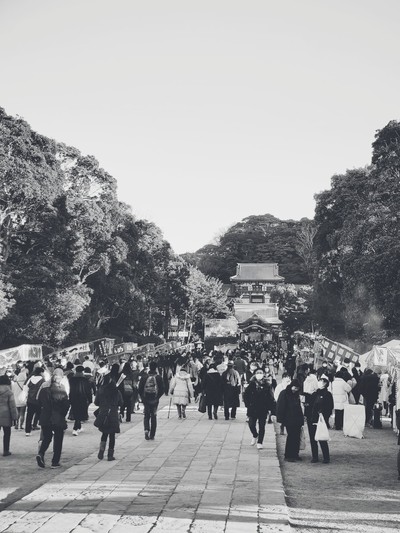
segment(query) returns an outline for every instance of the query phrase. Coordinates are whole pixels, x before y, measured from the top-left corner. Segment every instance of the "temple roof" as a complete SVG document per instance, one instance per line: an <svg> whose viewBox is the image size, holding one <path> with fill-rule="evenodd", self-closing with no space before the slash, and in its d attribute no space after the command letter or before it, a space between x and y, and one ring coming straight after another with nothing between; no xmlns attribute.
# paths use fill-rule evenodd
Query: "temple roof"
<svg viewBox="0 0 400 533"><path fill-rule="evenodd" d="M282 281L285 279L279 275L279 268L277 263L238 263L236 275L230 277L231 281Z"/></svg>

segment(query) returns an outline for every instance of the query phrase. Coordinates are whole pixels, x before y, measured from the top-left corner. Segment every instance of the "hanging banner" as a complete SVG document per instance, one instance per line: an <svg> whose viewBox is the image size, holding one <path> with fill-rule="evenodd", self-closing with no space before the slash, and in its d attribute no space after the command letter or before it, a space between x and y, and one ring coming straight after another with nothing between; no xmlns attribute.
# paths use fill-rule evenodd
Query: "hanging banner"
<svg viewBox="0 0 400 533"><path fill-rule="evenodd" d="M31 345L26 344L16 347L0 351L0 368L5 368L14 364L18 361L38 360L43 358L42 355L42 345Z"/></svg>
<svg viewBox="0 0 400 533"><path fill-rule="evenodd" d="M155 353L158 355L164 354L177 349L179 345L180 344L176 341L170 341L155 347Z"/></svg>
<svg viewBox="0 0 400 533"><path fill-rule="evenodd" d="M339 343L323 337L321 341L321 345L324 350L324 358L331 360L331 361L338 360L342 361L346 358L350 359L350 361L354 363L358 361L359 355L350 348L344 345Z"/></svg>
<svg viewBox="0 0 400 533"><path fill-rule="evenodd" d="M91 342L90 344L91 350L94 355L95 360L97 360L113 354L113 350L115 339L111 338L103 338Z"/></svg>
<svg viewBox="0 0 400 533"><path fill-rule="evenodd" d="M126 354L132 354L137 347L138 347L137 343L129 342L126 343L116 344L113 347L113 354L117 355Z"/></svg>

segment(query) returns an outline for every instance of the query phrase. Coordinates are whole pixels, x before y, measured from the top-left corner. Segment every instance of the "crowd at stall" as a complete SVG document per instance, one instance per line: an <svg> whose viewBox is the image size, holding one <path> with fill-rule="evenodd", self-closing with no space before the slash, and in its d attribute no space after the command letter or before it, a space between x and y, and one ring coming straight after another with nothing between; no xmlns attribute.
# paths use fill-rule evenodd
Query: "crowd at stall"
<svg viewBox="0 0 400 533"><path fill-rule="evenodd" d="M321 449L324 464L330 463L329 436L328 429L343 430L345 405L363 405L366 424L373 428L380 428L382 413L393 417L396 394L396 384L387 373L378 374L368 368L361 372L360 364L346 359L336 364L324 359L317 368L295 348L291 353L271 343L241 341L235 349L225 351L194 349L183 353L172 351L156 357L136 356L121 356L119 361L109 365L107 360L94 360L90 355L69 362L57 357L36 361L19 361L0 376L0 425L3 430L3 457L11 455L10 447L13 429L30 437L35 430L40 439L36 459L39 468L46 467L45 454L53 440L52 468L59 468L64 435L70 420L73 437L79 437L89 419L89 405L95 403L94 424L101 433L98 454L99 461L103 459L108 445L107 460L114 460L116 438L122 422L129 423L137 412L143 413L144 439L153 441L156 435L158 403L164 394L168 395L179 419L184 420L188 415L186 408L191 403L196 403L200 412L207 414L206 420L234 420L242 403L246 408L247 422L251 435L250 445L262 450L266 424L276 422L281 435L286 435L285 461L302 461L300 454L304 440L304 427L307 428L311 445L311 462L319 462L318 443Z"/></svg>

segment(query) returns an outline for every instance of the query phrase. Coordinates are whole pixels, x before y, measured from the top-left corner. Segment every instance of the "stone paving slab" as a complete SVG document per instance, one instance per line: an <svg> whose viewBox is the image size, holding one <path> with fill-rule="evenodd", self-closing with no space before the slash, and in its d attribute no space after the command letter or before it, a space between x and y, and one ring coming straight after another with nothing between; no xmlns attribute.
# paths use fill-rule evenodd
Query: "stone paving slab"
<svg viewBox="0 0 400 533"><path fill-rule="evenodd" d="M0 533L165 533L169 532L180 533L233 533L288 532L290 529L278 459L273 425L268 425L263 450L249 446L251 436L246 423L244 410L240 408L236 420L225 421L222 415L218 421L209 421L207 417L197 412L196 405L187 410L188 419L182 421L177 418L175 411L167 418L168 406L159 411L157 432L155 441L145 441L142 426L136 425L117 438L115 450L116 462L97 461L97 449L81 461L10 506L0 514Z"/></svg>

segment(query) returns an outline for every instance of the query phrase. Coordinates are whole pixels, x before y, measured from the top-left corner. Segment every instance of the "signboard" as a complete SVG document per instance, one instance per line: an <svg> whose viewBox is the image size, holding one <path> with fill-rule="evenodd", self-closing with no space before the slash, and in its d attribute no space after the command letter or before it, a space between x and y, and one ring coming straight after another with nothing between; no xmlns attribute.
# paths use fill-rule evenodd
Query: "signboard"
<svg viewBox="0 0 400 533"><path fill-rule="evenodd" d="M17 347L12 348L0 351L0 368L5 368L14 364L19 360L25 361L42 359L42 345L31 345L25 344Z"/></svg>
<svg viewBox="0 0 400 533"><path fill-rule="evenodd" d="M238 329L238 323L235 317L224 319L205 319L204 334L205 338L230 337L236 337Z"/></svg>
<svg viewBox="0 0 400 533"><path fill-rule="evenodd" d="M119 362L121 355L119 354L111 354L106 356L107 362L111 365L115 363L119 363Z"/></svg>
<svg viewBox="0 0 400 533"><path fill-rule="evenodd" d="M116 339L110 338L103 338L91 342L90 345L95 358L97 360L113 354L113 347Z"/></svg>
<svg viewBox="0 0 400 533"><path fill-rule="evenodd" d="M321 345L324 350L324 357L332 361L337 360L343 361L345 358L349 358L351 362L355 363L359 360L359 355L350 348L346 346L336 342L323 337L321 341Z"/></svg>
<svg viewBox="0 0 400 533"><path fill-rule="evenodd" d="M129 342L125 343L123 343L114 345L113 348L113 354L129 354L133 353L136 348L138 347L137 343Z"/></svg>
<svg viewBox="0 0 400 533"><path fill-rule="evenodd" d="M141 357L145 356L150 357L154 357L155 353L155 346L153 343L151 343L138 347L133 350L132 355L136 357L140 355Z"/></svg>
<svg viewBox="0 0 400 533"><path fill-rule="evenodd" d="M179 322L178 318L171 318L170 323L171 327L176 328L178 327Z"/></svg>
<svg viewBox="0 0 400 533"><path fill-rule="evenodd" d="M171 341L157 346L155 348L155 352L157 355L167 353L170 351L175 350L177 349L179 344L175 341Z"/></svg>

